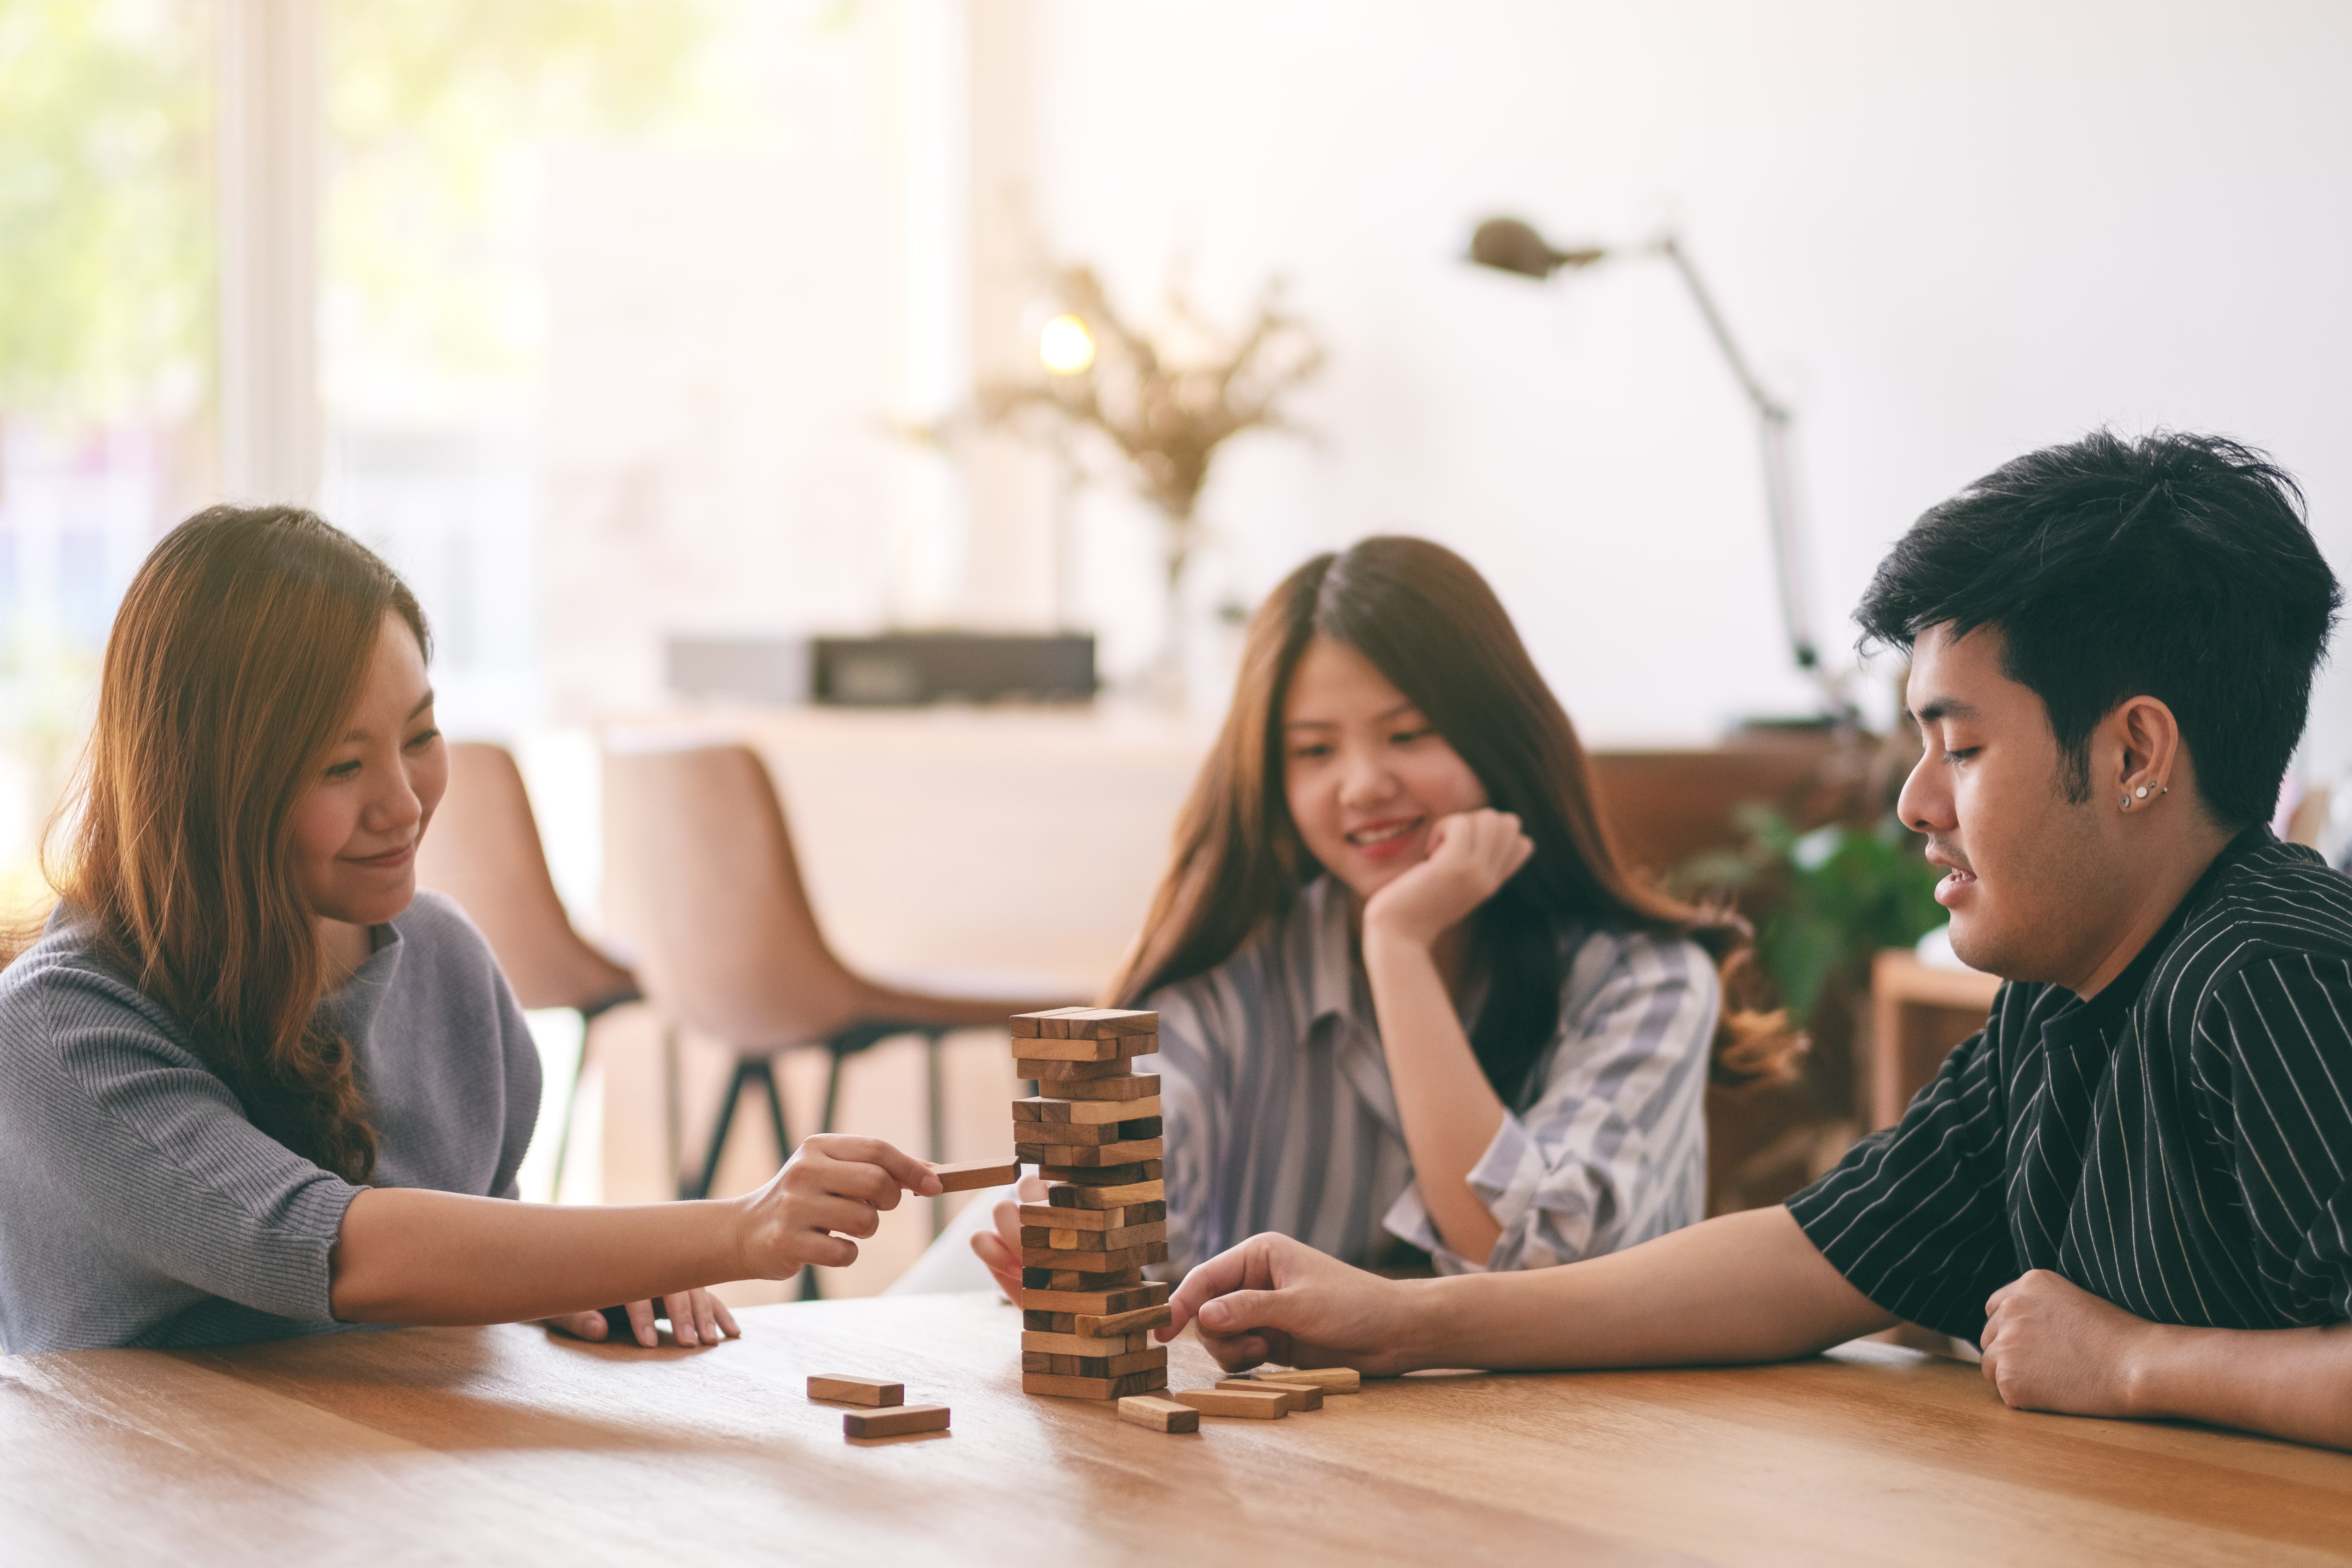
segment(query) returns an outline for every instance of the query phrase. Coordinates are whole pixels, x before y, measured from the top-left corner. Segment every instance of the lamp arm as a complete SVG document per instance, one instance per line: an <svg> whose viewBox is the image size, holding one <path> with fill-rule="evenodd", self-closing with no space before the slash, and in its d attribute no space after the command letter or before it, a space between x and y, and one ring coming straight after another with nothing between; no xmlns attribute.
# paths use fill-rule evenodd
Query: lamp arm
<svg viewBox="0 0 2352 1568"><path fill-rule="evenodd" d="M1788 447L1791 411L1768 393L1738 347L1711 294L1675 237L1668 233L1649 247L1675 266L1730 370L1754 406L1759 419L1769 527L1772 543L1779 597L1793 658L1801 669L1822 675L1802 577L1808 552L1795 503L1792 466ZM1841 707L1843 696L1824 684L1833 712Z"/></svg>

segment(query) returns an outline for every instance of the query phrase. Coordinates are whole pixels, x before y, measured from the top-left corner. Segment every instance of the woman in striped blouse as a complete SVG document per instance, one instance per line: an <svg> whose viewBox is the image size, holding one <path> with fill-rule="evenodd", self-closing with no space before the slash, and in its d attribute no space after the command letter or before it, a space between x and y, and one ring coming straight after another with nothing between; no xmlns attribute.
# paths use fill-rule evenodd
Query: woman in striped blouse
<svg viewBox="0 0 2352 1568"><path fill-rule="evenodd" d="M1721 973L1745 959L1744 927L1644 889L1619 865L1596 812L1583 750L1488 584L1461 558L1424 540L1383 536L1309 561L1277 588L1253 622L1235 700L1181 821L1174 859L1115 991L1118 1002L1161 1014L1161 1051L1139 1069L1160 1074L1165 1120L1171 1275L1259 1230L1283 1231L1339 1258L1366 1265L1425 1253L1442 1272L1538 1268L1622 1248L1703 1218L1706 1181L1703 1094L1711 1069L1732 1082L1780 1071L1791 1046L1779 1017L1723 1011ZM1013 1204L971 1244L1008 1289L1018 1284Z"/></svg>

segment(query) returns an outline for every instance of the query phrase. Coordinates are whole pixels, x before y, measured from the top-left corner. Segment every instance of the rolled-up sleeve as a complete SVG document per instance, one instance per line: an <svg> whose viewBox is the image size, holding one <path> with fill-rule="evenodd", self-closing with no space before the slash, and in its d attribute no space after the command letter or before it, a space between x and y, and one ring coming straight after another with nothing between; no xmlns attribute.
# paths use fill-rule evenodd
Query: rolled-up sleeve
<svg viewBox="0 0 2352 1568"><path fill-rule="evenodd" d="M1385 1219L1386 1228L1428 1251L1444 1274L1541 1268L1618 1250L1703 1218L1706 1165L1703 1090L1721 997L1716 972L1703 950L1686 940L1635 935L1589 939L1612 944L1614 952L1592 955L1606 966L1596 985L1583 969L1584 949L1571 970L1559 1036L1546 1058L1540 1098L1522 1112L1507 1111L1488 1148L1466 1178L1502 1231L1485 1258L1466 1258L1444 1245L1415 1186L1407 1189Z"/></svg>

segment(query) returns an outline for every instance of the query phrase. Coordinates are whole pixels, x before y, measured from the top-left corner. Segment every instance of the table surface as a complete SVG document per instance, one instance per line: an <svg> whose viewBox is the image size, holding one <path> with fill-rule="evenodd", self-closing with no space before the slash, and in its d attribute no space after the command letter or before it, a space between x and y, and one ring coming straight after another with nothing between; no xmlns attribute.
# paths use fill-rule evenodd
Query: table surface
<svg viewBox="0 0 2352 1568"><path fill-rule="evenodd" d="M1862 1342L1812 1361L1763 1368L1564 1374L1451 1374L1382 1381L1276 1422L1204 1418L1200 1434L1167 1436L1118 1422L1110 1406L1019 1394L1014 1310L976 1296L886 1299L752 1310L743 1341L696 1351L590 1347L525 1327L367 1332L205 1352L97 1352L0 1359L0 1558L43 1563L387 1563L417 1562L966 1563L1575 1562L1581 1563L2302 1563L2352 1556L2352 1457L2202 1429L2013 1414L1964 1364ZM951 1432L860 1443L842 1436L840 1409L804 1398L813 1372L902 1379L909 1400L951 1405ZM1174 1386L1204 1386L1213 1369L1203 1350L1180 1339L1171 1360Z"/></svg>

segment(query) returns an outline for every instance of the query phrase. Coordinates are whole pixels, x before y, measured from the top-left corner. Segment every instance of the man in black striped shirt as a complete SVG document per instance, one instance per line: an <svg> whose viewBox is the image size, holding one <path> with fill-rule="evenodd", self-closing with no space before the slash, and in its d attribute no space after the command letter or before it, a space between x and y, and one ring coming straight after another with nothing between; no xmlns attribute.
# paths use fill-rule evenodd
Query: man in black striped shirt
<svg viewBox="0 0 2352 1568"><path fill-rule="evenodd" d="M1906 1319L1981 1342L1986 1376L2012 1406L2081 1414L2189 1417L2352 1447L2352 881L2263 827L2298 739L2340 595L2305 524L2294 482L2258 454L2220 438L2097 435L2017 459L1925 515L1883 563L1860 614L1866 636L1912 653L1907 701L1927 744L1898 803L1905 822L1927 836L1959 956L2006 979L1987 1029L1958 1048L1895 1127L1864 1140L1830 1175L1781 1207L1724 1216L1623 1252L1549 1270L1411 1282L1381 1281L1277 1237L1256 1237L1196 1268L1176 1293L1175 1327L1197 1318L1204 1342L1230 1366L1272 1357L1293 1364L1587 1366L1768 1360L1804 1353Z"/></svg>

